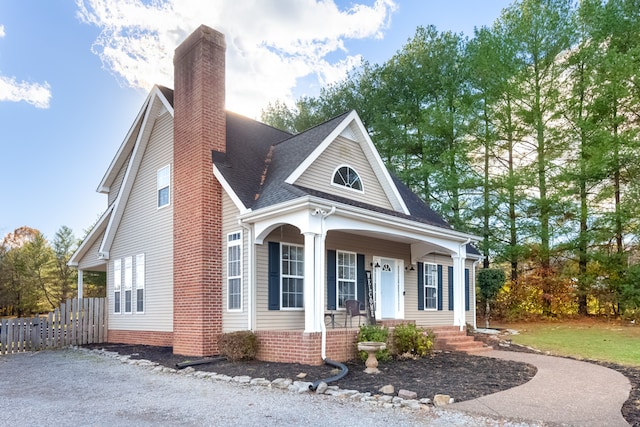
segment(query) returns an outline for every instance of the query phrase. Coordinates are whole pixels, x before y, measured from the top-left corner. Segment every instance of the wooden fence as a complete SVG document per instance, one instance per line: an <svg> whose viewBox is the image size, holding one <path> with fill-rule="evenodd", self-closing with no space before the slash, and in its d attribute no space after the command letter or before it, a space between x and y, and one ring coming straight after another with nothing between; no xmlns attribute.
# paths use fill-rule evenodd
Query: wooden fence
<svg viewBox="0 0 640 427"><path fill-rule="evenodd" d="M107 307L106 298L85 298L83 299L69 299L54 311L48 314L27 318L0 319L0 355L26 351L35 351L48 348L56 348L71 345L79 345L105 342L107 326Z"/></svg>

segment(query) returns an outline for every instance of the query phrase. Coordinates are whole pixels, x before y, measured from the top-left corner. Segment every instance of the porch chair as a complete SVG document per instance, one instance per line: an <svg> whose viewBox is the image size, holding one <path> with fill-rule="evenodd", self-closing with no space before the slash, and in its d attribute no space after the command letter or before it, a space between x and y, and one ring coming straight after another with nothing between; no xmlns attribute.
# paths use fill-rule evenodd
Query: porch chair
<svg viewBox="0 0 640 427"><path fill-rule="evenodd" d="M364 309L364 304L357 300L346 300L345 303L346 314L345 315L345 329L347 326L348 319L350 323L350 327L352 327L352 321L353 317L358 317L358 326L360 326L360 317L364 317L366 322L366 313L360 311L362 306L363 311Z"/></svg>

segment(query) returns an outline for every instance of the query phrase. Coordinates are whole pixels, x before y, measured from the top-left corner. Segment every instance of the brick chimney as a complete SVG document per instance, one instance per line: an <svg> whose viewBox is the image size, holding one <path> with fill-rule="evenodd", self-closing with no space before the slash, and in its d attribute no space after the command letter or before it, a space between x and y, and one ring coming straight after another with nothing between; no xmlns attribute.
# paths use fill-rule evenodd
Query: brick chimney
<svg viewBox="0 0 640 427"><path fill-rule="evenodd" d="M212 150L226 152L225 75L225 44L224 35L203 25L193 33L175 50L174 63L174 128L173 181L173 275L174 290L173 349L175 354L194 356L204 356L218 353L217 338L222 331L222 248L221 224L222 187L213 175L212 160Z"/></svg>

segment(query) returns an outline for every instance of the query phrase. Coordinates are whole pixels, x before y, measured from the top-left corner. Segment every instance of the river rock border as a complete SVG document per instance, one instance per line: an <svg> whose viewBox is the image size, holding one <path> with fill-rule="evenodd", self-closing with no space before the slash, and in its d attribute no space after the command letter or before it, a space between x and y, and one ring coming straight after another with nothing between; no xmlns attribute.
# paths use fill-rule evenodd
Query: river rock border
<svg viewBox="0 0 640 427"><path fill-rule="evenodd" d="M122 363L141 367L147 369L156 374L173 374L215 381L219 381L247 386L256 386L282 390L294 393L311 393L328 395L337 398L360 402L388 409L404 409L414 411L430 411L436 406L432 400L427 398L417 399L404 398L385 394L377 394L373 395L369 392L363 393L356 390L341 389L336 386L331 386L321 381L314 393L310 390L311 382L299 381L287 378L278 378L274 380L270 380L263 378L253 378L249 376L230 376L213 372L198 371L191 367L187 367L183 369L173 369L145 359L131 359L131 355L122 355L102 349L89 349L81 347L70 347L77 351L118 360ZM405 390L400 390L397 394L401 394ZM447 403L452 403L453 398Z"/></svg>

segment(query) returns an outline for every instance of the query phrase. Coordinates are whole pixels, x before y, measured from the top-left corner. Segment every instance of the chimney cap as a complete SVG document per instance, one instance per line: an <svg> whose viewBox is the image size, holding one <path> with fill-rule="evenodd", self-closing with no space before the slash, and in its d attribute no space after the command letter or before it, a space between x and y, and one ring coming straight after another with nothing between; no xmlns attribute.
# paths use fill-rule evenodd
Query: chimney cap
<svg viewBox="0 0 640 427"><path fill-rule="evenodd" d="M175 49L174 56L174 64L197 44L204 41L217 46L223 50L226 50L226 44L224 34L214 29L203 24L201 25L193 32Z"/></svg>

